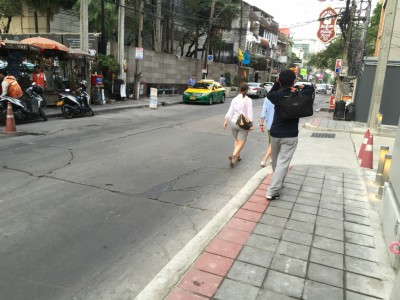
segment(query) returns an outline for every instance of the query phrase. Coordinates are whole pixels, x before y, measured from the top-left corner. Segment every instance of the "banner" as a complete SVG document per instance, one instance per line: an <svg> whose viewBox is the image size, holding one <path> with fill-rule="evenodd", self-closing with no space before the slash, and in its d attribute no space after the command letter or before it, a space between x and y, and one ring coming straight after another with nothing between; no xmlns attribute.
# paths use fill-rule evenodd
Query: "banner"
<svg viewBox="0 0 400 300"><path fill-rule="evenodd" d="M320 41L325 44L330 42L331 40L335 38L336 34L336 29L337 13L333 8L329 7L328 7L321 12L319 16L319 28L317 32L317 36Z"/></svg>

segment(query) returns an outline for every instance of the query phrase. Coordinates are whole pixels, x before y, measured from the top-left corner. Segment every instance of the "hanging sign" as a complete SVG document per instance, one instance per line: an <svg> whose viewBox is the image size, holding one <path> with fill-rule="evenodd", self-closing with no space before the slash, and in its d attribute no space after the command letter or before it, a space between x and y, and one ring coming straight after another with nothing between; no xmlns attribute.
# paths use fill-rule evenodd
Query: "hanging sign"
<svg viewBox="0 0 400 300"><path fill-rule="evenodd" d="M342 59L336 59L335 69L335 73L340 73L342 61Z"/></svg>
<svg viewBox="0 0 400 300"><path fill-rule="evenodd" d="M320 41L325 44L330 42L331 40L335 38L336 34L336 29L337 13L333 8L329 7L328 7L321 12L319 16L319 28L317 32L317 36Z"/></svg>
<svg viewBox="0 0 400 300"><path fill-rule="evenodd" d="M143 60L143 48L136 47L135 50L136 48L135 55L135 59L138 60Z"/></svg>

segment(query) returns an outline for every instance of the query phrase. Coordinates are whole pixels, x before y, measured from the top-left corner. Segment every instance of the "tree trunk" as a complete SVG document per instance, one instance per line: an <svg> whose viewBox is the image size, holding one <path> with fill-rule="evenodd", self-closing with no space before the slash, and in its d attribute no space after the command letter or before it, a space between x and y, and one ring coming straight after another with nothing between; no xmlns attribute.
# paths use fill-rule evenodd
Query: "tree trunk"
<svg viewBox="0 0 400 300"><path fill-rule="evenodd" d="M38 15L37 11L34 11L34 17L35 29L35 33L38 33L39 32L38 23Z"/></svg>
<svg viewBox="0 0 400 300"><path fill-rule="evenodd" d="M48 11L47 10L46 17L46 32L48 33L52 32L50 30L51 17L51 13Z"/></svg>
<svg viewBox="0 0 400 300"><path fill-rule="evenodd" d="M198 46L199 34L199 27L196 27L196 31L195 35L196 33L195 40L195 49L194 58L197 59L198 57L198 52L199 44Z"/></svg>
<svg viewBox="0 0 400 300"><path fill-rule="evenodd" d="M171 14L170 29L169 27L170 33L170 46L169 53L173 54L174 52L174 21L175 5L175 1L173 0L172 3L171 12L172 10Z"/></svg>
<svg viewBox="0 0 400 300"><path fill-rule="evenodd" d="M156 52L161 52L162 47L161 46L161 0L157 0L157 9L155 27L155 47L154 47Z"/></svg>

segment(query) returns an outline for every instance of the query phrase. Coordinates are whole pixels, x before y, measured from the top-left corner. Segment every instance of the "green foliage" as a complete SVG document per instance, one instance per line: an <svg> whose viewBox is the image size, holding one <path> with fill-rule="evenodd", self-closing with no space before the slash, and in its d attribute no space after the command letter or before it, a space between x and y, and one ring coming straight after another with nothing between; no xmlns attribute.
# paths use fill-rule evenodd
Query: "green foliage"
<svg viewBox="0 0 400 300"><path fill-rule="evenodd" d="M50 20L53 20L55 14L59 13L61 9L71 9L75 4L76 0L26 0L27 3L36 11L47 15Z"/></svg>
<svg viewBox="0 0 400 300"><path fill-rule="evenodd" d="M319 52L311 55L309 60L307 64L308 67L314 67L322 70L327 69L329 69L334 70L336 61L336 59L342 58L343 55L341 39L337 38L336 38L327 46L325 50Z"/></svg>
<svg viewBox="0 0 400 300"><path fill-rule="evenodd" d="M225 72L224 78L225 76L225 80L226 86L230 87L231 85L231 75L228 71L226 74Z"/></svg>
<svg viewBox="0 0 400 300"><path fill-rule="evenodd" d="M382 3L377 3L377 5L374 10L370 22L367 33L366 43L366 47L367 55L373 55L375 51L376 42L378 34L380 20L382 8Z"/></svg>
<svg viewBox="0 0 400 300"><path fill-rule="evenodd" d="M109 72L116 73L119 71L120 65L119 65L117 60L114 56L110 55L97 54L96 57L96 62L93 66L93 71L96 72Z"/></svg>
<svg viewBox="0 0 400 300"><path fill-rule="evenodd" d="M22 13L22 1L20 0L14 1L16 0L0 0L0 32L3 33L8 33L10 27L11 21L13 16L21 15Z"/></svg>

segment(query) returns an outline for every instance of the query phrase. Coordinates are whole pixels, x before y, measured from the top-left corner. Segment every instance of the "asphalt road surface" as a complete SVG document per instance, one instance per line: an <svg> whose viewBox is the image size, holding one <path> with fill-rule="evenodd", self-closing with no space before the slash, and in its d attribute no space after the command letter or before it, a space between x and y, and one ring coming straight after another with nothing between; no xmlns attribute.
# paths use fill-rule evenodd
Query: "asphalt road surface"
<svg viewBox="0 0 400 300"><path fill-rule="evenodd" d="M242 156L243 160L233 169L229 168L228 157L232 150L233 141L229 130L223 131L222 124L230 101L212 106L196 105L180 105L151 109L136 109L69 120L55 119L45 122L40 121L16 126L20 134L11 137L0 134L0 299L10 300L29 299L133 299L173 257L245 184L257 172L267 144L265 134L258 131L259 119L263 99L254 99L255 131L250 134ZM326 95L317 95L316 102L325 100Z"/></svg>

